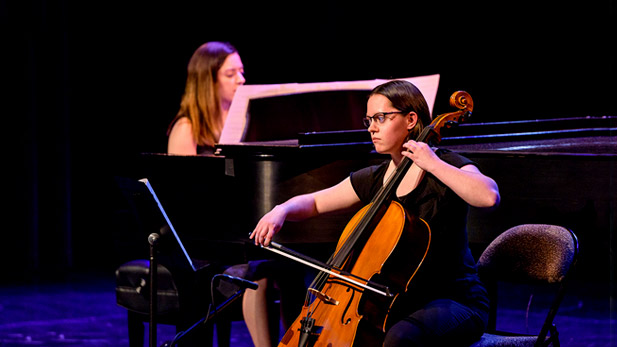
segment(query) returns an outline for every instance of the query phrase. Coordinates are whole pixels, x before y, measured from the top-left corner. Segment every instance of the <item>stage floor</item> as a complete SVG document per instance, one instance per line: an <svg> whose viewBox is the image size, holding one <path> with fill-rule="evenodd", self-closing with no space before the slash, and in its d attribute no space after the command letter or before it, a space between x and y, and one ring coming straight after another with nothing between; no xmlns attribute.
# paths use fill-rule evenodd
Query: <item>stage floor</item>
<svg viewBox="0 0 617 347"><path fill-rule="evenodd" d="M52 346L128 346L127 318L126 310L116 305L114 288L116 283L112 274L79 274L59 283L49 283L10 285L0 285L0 346L20 346L29 345ZM562 346L583 347L617 346L617 323L614 309L611 315L611 304L607 286L600 284L579 283L574 286L564 300L556 319ZM528 302L511 299L499 308L506 318L500 321L498 328L506 329L512 326L518 326L525 333L525 308ZM241 322L235 322L232 328L232 347L247 347L252 345L246 326ZM158 335L158 347L175 335L175 328L159 324ZM529 315L528 328L533 332L534 326L544 317L533 313ZM520 288L503 288L510 298L516 298ZM537 295L534 299L534 305L542 303L543 295ZM146 346L148 329L146 324Z"/></svg>

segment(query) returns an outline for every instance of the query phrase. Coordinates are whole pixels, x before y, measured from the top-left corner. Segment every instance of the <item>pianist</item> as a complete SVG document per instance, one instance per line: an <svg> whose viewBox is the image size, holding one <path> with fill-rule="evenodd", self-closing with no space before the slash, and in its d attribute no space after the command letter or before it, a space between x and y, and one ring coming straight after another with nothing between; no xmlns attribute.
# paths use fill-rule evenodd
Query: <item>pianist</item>
<svg viewBox="0 0 617 347"><path fill-rule="evenodd" d="M212 154L215 145L218 141L237 87L245 83L243 63L236 49L230 43L216 42L208 42L199 47L194 53L189 62L185 90L181 102L180 109L168 127L168 154L183 155ZM238 264L227 269L225 273L238 277L246 278L259 284L258 289L245 291L242 306L245 320L255 346L271 347L270 330L266 299L270 288L275 282L279 289L283 323L294 319L299 311L305 289L303 278L284 274L289 272L282 263L271 261L253 261L248 264ZM291 301L296 305L285 305ZM294 307L291 312L286 306Z"/></svg>
<svg viewBox="0 0 617 347"><path fill-rule="evenodd" d="M188 64L185 91L182 97L180 109L170 124L168 130L168 154L191 155L213 153L214 144L218 142L232 100L237 88L245 82L243 64L237 51L230 43L214 42L206 42L195 51Z"/></svg>
<svg viewBox="0 0 617 347"><path fill-rule="evenodd" d="M377 152L390 155L390 159L381 164L356 171L335 186L313 193L296 196L275 207L261 218L251 235L256 244L267 246L286 220L301 220L324 213L367 205L404 157L412 158L413 164L395 191L397 199L407 211L424 219L431 228L431 242L429 251L406 295L402 319L394 322L385 335L384 346L466 346L479 339L487 325L488 313L488 301L486 292L477 275L476 266L467 243L466 216L468 205L489 208L498 205L499 193L495 181L481 173L475 163L453 152L438 149L434 151L427 144L414 141L424 126L430 124L430 114L424 97L414 85L405 81L391 81L376 87L370 94L367 104L367 114L364 120Z"/></svg>

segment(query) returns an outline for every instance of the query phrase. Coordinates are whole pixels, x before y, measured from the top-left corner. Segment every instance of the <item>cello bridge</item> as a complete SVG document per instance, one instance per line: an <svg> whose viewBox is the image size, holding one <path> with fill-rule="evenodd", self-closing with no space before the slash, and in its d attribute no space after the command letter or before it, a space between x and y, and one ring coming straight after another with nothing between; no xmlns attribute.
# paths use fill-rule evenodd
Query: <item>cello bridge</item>
<svg viewBox="0 0 617 347"><path fill-rule="evenodd" d="M317 298L323 302L330 305L338 305L339 301L334 299L331 297L315 289L309 287L308 291Z"/></svg>

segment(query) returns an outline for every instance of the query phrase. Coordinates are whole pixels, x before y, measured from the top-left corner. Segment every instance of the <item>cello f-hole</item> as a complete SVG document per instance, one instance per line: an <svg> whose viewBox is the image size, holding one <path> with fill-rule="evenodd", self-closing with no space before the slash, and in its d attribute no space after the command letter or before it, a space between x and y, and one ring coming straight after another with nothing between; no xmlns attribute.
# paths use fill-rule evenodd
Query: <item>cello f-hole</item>
<svg viewBox="0 0 617 347"><path fill-rule="evenodd" d="M356 291L354 290L350 287L348 287L346 291L348 291L346 292L352 291L351 295L343 313L341 317L341 323L344 325L346 325L350 323L352 319L351 318L347 318L347 320L345 320L345 316L346 316L352 303L354 298L355 294Z"/></svg>

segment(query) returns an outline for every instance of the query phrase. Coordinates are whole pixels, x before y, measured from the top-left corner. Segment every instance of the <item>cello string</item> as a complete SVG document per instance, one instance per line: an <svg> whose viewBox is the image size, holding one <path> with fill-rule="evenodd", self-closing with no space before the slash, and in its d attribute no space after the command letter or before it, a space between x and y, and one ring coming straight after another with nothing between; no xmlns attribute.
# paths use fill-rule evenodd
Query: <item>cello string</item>
<svg viewBox="0 0 617 347"><path fill-rule="evenodd" d="M363 233L375 218L383 205L392 200L391 193L388 192L393 191L393 186L398 184L411 165L412 161L408 158L404 157L395 170L391 173L383 187L378 192L372 200L369 208L364 215L353 229L341 248L335 257L334 266L341 268L351 252L356 247L358 240L362 237Z"/></svg>

